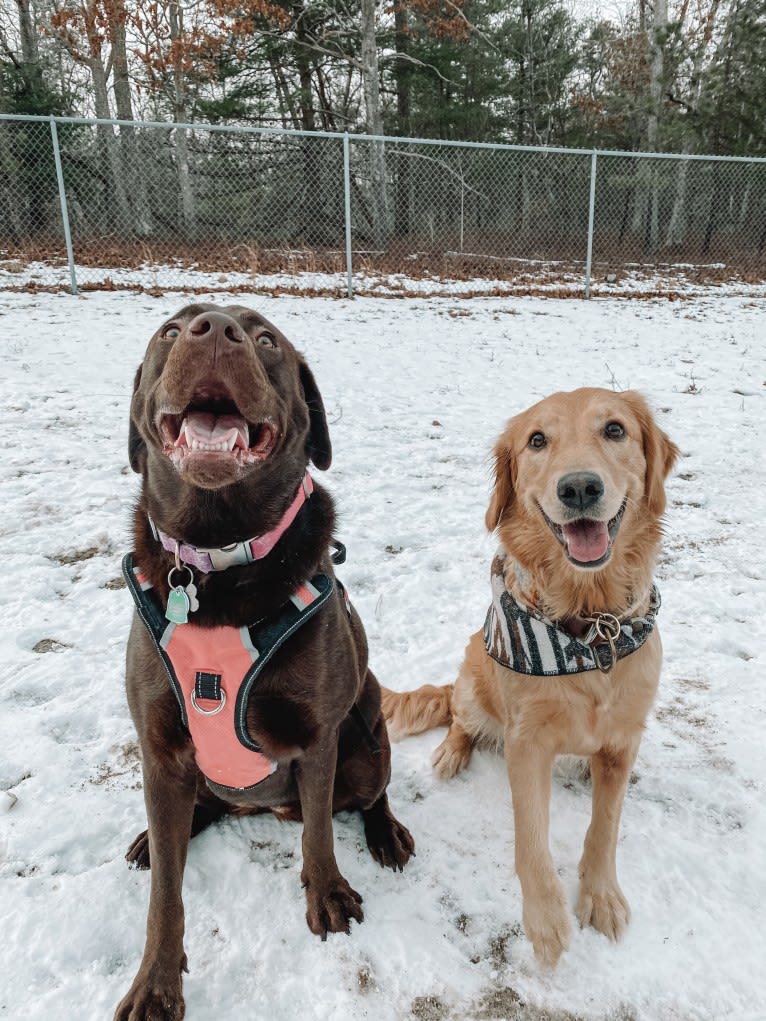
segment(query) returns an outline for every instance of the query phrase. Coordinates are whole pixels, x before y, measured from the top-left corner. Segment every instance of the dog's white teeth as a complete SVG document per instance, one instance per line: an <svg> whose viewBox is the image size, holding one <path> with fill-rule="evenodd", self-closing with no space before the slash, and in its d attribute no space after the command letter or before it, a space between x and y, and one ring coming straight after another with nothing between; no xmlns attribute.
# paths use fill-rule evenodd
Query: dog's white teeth
<svg viewBox="0 0 766 1021"><path fill-rule="evenodd" d="M207 443L194 438L189 444L189 448L193 451L212 452L230 452L234 444L227 441L223 441L216 443Z"/></svg>
<svg viewBox="0 0 766 1021"><path fill-rule="evenodd" d="M189 438L187 430L187 419L184 419L179 430L179 433L174 445L176 448L184 444L189 445Z"/></svg>

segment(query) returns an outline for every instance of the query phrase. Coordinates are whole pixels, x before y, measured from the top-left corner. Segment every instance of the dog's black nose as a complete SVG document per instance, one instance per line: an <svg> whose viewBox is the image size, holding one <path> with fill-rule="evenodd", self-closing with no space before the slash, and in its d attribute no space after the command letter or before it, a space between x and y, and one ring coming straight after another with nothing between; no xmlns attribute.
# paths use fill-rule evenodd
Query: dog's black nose
<svg viewBox="0 0 766 1021"><path fill-rule="evenodd" d="M208 311L197 316L189 324L188 329L191 339L204 341L209 343L229 341L236 344L243 343L247 338L245 332L234 319L225 313L217 311Z"/></svg>
<svg viewBox="0 0 766 1021"><path fill-rule="evenodd" d="M592 472L572 472L560 477L557 487L557 494L561 502L570 509L582 511L590 507L602 497L604 492L604 485L600 476Z"/></svg>

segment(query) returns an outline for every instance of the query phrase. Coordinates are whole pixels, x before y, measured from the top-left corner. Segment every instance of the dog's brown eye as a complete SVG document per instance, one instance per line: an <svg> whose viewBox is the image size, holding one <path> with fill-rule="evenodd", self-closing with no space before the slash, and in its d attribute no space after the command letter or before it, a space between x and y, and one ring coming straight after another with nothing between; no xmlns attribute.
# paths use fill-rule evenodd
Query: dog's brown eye
<svg viewBox="0 0 766 1021"><path fill-rule="evenodd" d="M545 435L541 432L537 431L531 435L528 441L528 446L534 449L540 449L546 446L547 441Z"/></svg>
<svg viewBox="0 0 766 1021"><path fill-rule="evenodd" d="M180 334L180 330L177 326L173 325L169 325L164 329L162 333L162 337L168 339L173 339L177 338Z"/></svg>
<svg viewBox="0 0 766 1021"><path fill-rule="evenodd" d="M276 348L276 343L274 338L271 334L266 332L261 334L257 338L257 343L262 346L270 348Z"/></svg>
<svg viewBox="0 0 766 1021"><path fill-rule="evenodd" d="M604 431L605 437L614 440L622 439L625 435L625 430L621 423L615 421L611 421L605 426Z"/></svg>

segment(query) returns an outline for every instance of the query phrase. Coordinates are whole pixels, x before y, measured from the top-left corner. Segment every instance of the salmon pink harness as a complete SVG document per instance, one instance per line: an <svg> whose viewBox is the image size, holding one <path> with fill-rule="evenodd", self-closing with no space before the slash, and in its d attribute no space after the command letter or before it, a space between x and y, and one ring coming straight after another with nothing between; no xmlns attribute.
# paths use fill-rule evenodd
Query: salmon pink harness
<svg viewBox="0 0 766 1021"><path fill-rule="evenodd" d="M249 627L220 627L204 628L196 624L168 622L150 584L134 564L132 554L127 554L123 561L123 573L140 617L160 655L179 705L181 717L192 738L197 764L209 783L236 791L252 788L270 776L277 768L277 763L269 759L248 733L246 715L249 694L265 666L288 639L312 617L334 593L336 585L330 577L320 573L297 588L275 619ZM339 593L349 606L344 589L337 583Z"/></svg>

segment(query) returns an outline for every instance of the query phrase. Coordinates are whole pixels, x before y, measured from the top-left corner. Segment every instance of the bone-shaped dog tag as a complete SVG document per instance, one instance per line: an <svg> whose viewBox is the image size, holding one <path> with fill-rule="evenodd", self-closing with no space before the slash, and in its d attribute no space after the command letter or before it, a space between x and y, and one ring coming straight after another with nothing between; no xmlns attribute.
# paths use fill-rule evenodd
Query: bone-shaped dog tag
<svg viewBox="0 0 766 1021"><path fill-rule="evenodd" d="M199 602L197 596L197 586L191 581L185 588L185 592L189 600L189 612L196 612L199 608Z"/></svg>
<svg viewBox="0 0 766 1021"><path fill-rule="evenodd" d="M165 615L166 619L175 624L184 624L188 622L188 614L191 607L191 602L185 590L182 586L177 586L170 591Z"/></svg>

